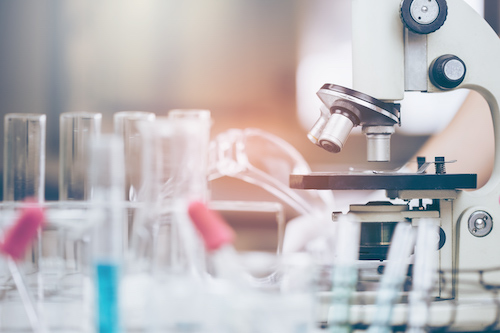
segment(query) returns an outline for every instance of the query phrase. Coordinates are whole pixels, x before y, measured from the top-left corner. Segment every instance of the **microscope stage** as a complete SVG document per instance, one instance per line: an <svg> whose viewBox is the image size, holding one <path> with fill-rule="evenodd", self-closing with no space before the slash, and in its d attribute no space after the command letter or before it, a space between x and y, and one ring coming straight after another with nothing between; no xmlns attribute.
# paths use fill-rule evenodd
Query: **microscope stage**
<svg viewBox="0 0 500 333"><path fill-rule="evenodd" d="M290 175L290 187L297 189L313 189L336 190L446 190L469 189L475 189L477 185L477 174L442 174L410 173L350 173L346 174L336 173L312 173L307 175Z"/></svg>

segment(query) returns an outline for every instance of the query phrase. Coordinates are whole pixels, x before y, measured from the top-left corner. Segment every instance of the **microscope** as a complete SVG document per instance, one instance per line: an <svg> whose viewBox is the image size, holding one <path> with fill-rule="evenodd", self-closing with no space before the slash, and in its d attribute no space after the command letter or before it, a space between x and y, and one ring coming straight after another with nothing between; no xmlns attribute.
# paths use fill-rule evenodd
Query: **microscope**
<svg viewBox="0 0 500 333"><path fill-rule="evenodd" d="M404 112L396 102L403 99L405 90L435 93L464 88L479 92L489 104L495 131L500 127L500 39L478 13L462 0L352 0L353 20L353 90L330 83L323 85L317 94L323 103L321 115L308 136L312 142L330 152L337 153L341 151L353 127L360 126L367 139L367 161L388 161L390 157L390 139ZM434 299L457 302L475 299L490 299L495 305L489 308L471 307L466 315L478 317L480 322L487 312L494 318L499 318L497 292L500 288L500 227L494 225L500 222L500 135L495 132L495 161L492 175L486 185L477 189L476 174L448 174L444 169L445 158L437 157L435 161L420 160L417 173L383 172L316 173L304 175L291 174L290 187L298 189L342 190L385 190L389 199L428 201L433 203L410 208L408 204L391 204L387 202L371 202L364 205L351 205L349 214L353 214L362 222L360 252L360 259L385 261L392 231L397 221L408 221L417 226L420 218L435 218L439 223L439 270L441 275ZM425 166L435 163L435 172L425 172ZM496 319L490 327L499 327ZM340 213L333 212L333 221Z"/></svg>

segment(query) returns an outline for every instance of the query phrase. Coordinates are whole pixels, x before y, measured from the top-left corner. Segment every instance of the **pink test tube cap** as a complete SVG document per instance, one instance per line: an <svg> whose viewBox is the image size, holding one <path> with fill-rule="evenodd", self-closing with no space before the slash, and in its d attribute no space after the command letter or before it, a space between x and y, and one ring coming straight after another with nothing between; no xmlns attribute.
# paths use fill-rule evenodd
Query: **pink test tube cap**
<svg viewBox="0 0 500 333"><path fill-rule="evenodd" d="M207 250L212 251L219 249L222 246L226 244L232 244L236 235L233 230L219 214L209 209L203 202L198 201L194 201L189 204L188 213L197 230L199 231L203 238Z"/></svg>
<svg viewBox="0 0 500 333"><path fill-rule="evenodd" d="M18 218L12 226L5 231L3 241L0 245L0 251L10 256L15 260L19 260L23 258L26 250L35 238L37 234L38 229L43 226L45 219L44 209L39 205L32 201L27 201L25 206L22 207Z"/></svg>

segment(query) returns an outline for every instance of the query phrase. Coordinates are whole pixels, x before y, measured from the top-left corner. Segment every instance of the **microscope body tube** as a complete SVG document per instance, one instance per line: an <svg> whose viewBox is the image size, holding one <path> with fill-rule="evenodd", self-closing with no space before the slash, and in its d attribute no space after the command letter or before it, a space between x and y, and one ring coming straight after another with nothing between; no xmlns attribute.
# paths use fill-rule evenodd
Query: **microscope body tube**
<svg viewBox="0 0 500 333"><path fill-rule="evenodd" d="M352 7L353 16L352 31L353 89L384 101L392 101L404 99L404 45L403 38L404 30L399 11L401 0L384 0L380 1L366 0L352 0Z"/></svg>

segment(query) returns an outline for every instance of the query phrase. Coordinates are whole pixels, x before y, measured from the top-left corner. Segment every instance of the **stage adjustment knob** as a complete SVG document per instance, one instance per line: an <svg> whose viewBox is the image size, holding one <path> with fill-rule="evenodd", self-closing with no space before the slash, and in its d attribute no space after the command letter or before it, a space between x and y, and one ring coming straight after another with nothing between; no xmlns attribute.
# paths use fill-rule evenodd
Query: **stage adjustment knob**
<svg viewBox="0 0 500 333"><path fill-rule="evenodd" d="M405 26L412 31L419 34L429 34L439 29L444 23L446 19L448 10L446 0L404 0L401 4L400 10L401 12L401 18Z"/></svg>
<svg viewBox="0 0 500 333"><path fill-rule="evenodd" d="M466 67L464 62L458 57L453 55L447 54L437 58L431 63L429 71L429 77L432 83L437 87L441 89L450 89L455 88L461 84L465 77L466 73Z"/></svg>

